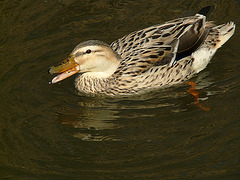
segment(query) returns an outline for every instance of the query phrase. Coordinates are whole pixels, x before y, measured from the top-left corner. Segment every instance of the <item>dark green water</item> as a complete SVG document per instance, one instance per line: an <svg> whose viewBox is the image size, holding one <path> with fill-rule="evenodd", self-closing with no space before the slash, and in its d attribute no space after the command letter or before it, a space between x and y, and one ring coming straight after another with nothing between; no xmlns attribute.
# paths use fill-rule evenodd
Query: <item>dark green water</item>
<svg viewBox="0 0 240 180"><path fill-rule="evenodd" d="M89 1L59 0L55 1L8 0L0 2L0 179L240 179L240 53L239 49L240 35L240 2L235 0L173 1L154 0L150 1ZM204 111L193 103L193 96L187 92L189 87L185 84L172 88L140 96L128 98L107 98L78 96L74 88L73 83L74 77L55 85L48 84L52 77L47 72L48 68L64 59L80 41L92 39L98 39L109 43L133 31L179 17L192 15L208 4L214 7L208 18L218 24L233 20L237 25L235 34L217 53L209 66L191 80L198 83L197 87L203 106L210 106L210 111Z"/></svg>

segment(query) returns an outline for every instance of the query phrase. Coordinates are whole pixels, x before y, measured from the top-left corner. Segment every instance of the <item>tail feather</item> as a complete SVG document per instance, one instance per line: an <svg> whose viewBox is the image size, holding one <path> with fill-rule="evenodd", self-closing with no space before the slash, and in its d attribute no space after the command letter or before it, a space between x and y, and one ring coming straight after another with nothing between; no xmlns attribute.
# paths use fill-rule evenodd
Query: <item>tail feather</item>
<svg viewBox="0 0 240 180"><path fill-rule="evenodd" d="M235 30L235 26L234 22L228 22L228 23L212 28L212 31L215 31L214 36L209 35L209 38L208 39L212 38L217 35L217 38L214 39L214 41L216 44L214 48L218 49L219 48L234 34Z"/></svg>
<svg viewBox="0 0 240 180"><path fill-rule="evenodd" d="M200 14L206 16L209 11L210 11L211 7L212 6L207 6L203 8L196 14Z"/></svg>
<svg viewBox="0 0 240 180"><path fill-rule="evenodd" d="M211 29L204 42L198 49L198 50L191 54L194 59L193 64L193 70L198 73L199 72L205 68L219 47L220 48L234 33L235 29L235 25L233 22L229 22L227 23L222 25L216 26Z"/></svg>

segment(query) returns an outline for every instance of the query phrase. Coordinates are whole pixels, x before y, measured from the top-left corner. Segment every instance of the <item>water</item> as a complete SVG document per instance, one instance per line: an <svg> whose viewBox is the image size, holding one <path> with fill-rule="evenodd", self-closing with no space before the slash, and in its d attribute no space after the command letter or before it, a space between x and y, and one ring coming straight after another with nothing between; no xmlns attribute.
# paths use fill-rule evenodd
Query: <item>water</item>
<svg viewBox="0 0 240 180"><path fill-rule="evenodd" d="M240 113L239 109L240 103L239 93L240 79L239 43L240 37L240 2L232 0L212 1L126 1L74 1L69 0L47 1L14 0L0 2L0 140L0 173L1 179L172 179L240 179ZM75 46L80 42L91 39L98 39L109 43L133 31L179 17L191 15L206 5L210 5L214 7L209 15L208 19L220 24L231 20L236 22L237 26L235 35L217 53L207 68L191 80L197 83L197 87L203 106L210 107L210 111L204 111L193 103L193 96L188 93L189 86L185 84L167 89L129 98L111 98L79 96L73 87L73 78L68 78L59 84L49 85L52 76L47 73L48 68L66 58Z"/></svg>

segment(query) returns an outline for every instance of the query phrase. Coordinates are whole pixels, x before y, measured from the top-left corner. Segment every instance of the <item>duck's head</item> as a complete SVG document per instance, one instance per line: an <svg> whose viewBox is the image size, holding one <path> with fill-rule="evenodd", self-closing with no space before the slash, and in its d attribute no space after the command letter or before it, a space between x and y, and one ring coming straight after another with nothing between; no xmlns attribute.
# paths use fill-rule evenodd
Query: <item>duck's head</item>
<svg viewBox="0 0 240 180"><path fill-rule="evenodd" d="M60 73L59 75L52 79L52 83L55 83L60 81L76 73L86 73L90 76L101 78L104 78L109 76L113 74L116 70L119 64L121 57L114 51L113 51L109 45L103 42L95 40L90 40L81 43L75 47L75 48L66 60L65 60L57 66L53 66L49 69L49 73L52 74L56 73Z"/></svg>

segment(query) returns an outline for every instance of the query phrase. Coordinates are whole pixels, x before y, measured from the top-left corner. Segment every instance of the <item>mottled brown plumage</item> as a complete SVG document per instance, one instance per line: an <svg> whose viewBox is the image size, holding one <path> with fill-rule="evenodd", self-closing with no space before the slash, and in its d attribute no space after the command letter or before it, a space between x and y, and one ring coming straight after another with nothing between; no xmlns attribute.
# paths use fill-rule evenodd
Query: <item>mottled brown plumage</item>
<svg viewBox="0 0 240 180"><path fill-rule="evenodd" d="M51 67L50 73L62 73L52 80L53 84L79 71L80 75L75 79L75 86L80 92L98 94L104 94L113 96L118 95L126 95L137 94L161 87L168 86L179 83L188 79L193 75L204 69L218 48L222 46L233 34L236 26L232 22L217 26L210 22L206 22L206 17L200 13L194 16L181 18L167 22L161 25L157 25L137 31L131 33L113 42L110 46L100 41L92 40L81 43L71 53L70 58L58 67ZM74 65L69 68L64 69L69 63Z"/></svg>

